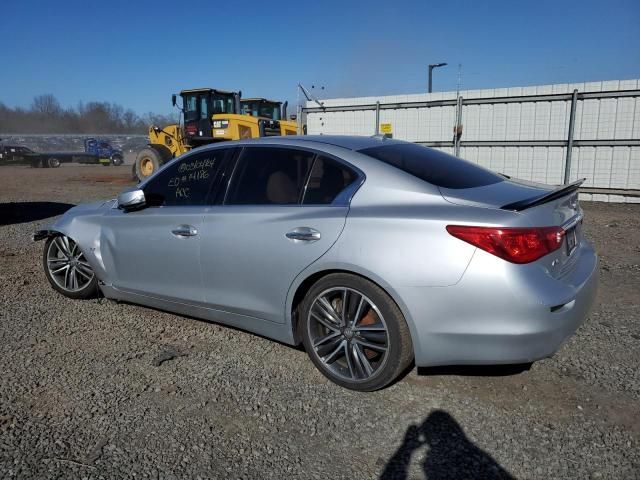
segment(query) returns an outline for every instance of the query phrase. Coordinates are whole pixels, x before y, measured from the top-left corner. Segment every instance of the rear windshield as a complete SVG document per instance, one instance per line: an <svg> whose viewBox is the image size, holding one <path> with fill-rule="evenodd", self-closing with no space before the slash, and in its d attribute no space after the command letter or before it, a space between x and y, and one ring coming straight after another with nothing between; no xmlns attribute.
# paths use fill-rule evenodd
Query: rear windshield
<svg viewBox="0 0 640 480"><path fill-rule="evenodd" d="M500 175L475 164L434 149L428 148L415 144L406 143L381 146L364 149L360 152L400 169L435 186L452 189L460 189L478 187L500 182L505 179Z"/></svg>

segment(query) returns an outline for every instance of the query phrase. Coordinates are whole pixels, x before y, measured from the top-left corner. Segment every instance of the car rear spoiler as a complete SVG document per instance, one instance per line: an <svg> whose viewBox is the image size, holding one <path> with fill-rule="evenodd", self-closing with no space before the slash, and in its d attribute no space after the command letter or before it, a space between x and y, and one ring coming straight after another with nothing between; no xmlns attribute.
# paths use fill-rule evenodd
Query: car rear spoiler
<svg viewBox="0 0 640 480"><path fill-rule="evenodd" d="M541 196L531 198L515 202L502 206L501 209L515 211L520 211L552 201L567 195L578 190L581 185L586 181L586 177L569 184L561 186Z"/></svg>

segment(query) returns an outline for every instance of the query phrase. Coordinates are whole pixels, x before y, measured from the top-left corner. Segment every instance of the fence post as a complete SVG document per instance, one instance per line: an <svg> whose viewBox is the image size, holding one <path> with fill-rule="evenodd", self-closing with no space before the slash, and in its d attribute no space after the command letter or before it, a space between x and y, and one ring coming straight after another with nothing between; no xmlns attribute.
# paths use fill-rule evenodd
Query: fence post
<svg viewBox="0 0 640 480"><path fill-rule="evenodd" d="M379 135L379 130L380 122L379 124L380 116L380 102L378 101L376 102L375 119L375 135Z"/></svg>
<svg viewBox="0 0 640 480"><path fill-rule="evenodd" d="M564 184L568 184L570 179L571 167L572 153L574 134L575 118L575 114L578 94L578 90L574 89L572 96L569 123L566 149L565 169L564 174Z"/></svg>
<svg viewBox="0 0 640 480"><path fill-rule="evenodd" d="M462 113L463 97L459 96L457 100L456 113L456 121L454 133L454 152L455 156L460 156L460 135L458 134L462 126Z"/></svg>

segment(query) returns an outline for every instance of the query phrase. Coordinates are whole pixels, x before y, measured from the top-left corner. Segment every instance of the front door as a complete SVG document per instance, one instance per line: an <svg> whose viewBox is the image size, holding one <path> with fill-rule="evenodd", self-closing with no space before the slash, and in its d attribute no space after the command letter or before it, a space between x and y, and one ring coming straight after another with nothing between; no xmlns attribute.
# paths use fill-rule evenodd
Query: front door
<svg viewBox="0 0 640 480"><path fill-rule="evenodd" d="M105 215L100 248L104 263L113 286L122 290L192 304L201 304L204 298L199 260L203 219L209 196L215 194L228 156L233 149L226 148L209 150L188 155L167 167L149 180L143 187L147 204L146 208L137 211L129 212L114 209Z"/></svg>

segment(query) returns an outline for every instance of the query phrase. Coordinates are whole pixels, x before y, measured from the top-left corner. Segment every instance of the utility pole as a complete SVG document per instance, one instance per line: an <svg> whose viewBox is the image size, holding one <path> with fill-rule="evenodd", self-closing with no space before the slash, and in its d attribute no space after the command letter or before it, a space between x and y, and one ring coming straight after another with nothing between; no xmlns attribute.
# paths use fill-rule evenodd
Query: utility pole
<svg viewBox="0 0 640 480"><path fill-rule="evenodd" d="M432 93L432 73L434 68L442 67L447 65L447 63L440 63L436 64L429 64L428 67L428 93Z"/></svg>

